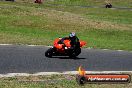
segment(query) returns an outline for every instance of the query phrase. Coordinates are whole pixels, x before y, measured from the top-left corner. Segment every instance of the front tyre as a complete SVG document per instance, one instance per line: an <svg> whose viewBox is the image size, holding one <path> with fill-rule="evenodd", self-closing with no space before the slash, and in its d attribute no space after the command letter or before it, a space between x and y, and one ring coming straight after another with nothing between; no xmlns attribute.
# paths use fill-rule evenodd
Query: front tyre
<svg viewBox="0 0 132 88"><path fill-rule="evenodd" d="M45 53L45 56L48 57L50 57L51 58L53 54L53 48L48 49Z"/></svg>

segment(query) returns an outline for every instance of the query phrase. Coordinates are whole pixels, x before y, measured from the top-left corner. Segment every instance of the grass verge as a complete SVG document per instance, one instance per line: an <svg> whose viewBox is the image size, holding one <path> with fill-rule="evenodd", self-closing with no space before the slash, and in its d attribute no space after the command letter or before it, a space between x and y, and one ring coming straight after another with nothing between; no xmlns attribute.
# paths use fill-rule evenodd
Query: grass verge
<svg viewBox="0 0 132 88"><path fill-rule="evenodd" d="M115 88L130 88L132 87L132 83L130 82L131 83L121 84L86 84L82 86L78 84L77 84L76 80L75 75L51 75L49 76L36 76L20 77L12 77L4 78L0 78L0 87L3 88L112 88L110 87Z"/></svg>

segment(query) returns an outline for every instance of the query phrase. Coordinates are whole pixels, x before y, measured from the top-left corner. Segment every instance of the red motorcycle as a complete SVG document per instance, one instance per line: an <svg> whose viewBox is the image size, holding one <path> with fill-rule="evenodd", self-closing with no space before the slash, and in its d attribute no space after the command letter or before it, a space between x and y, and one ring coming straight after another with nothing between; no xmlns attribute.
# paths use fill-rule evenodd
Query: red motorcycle
<svg viewBox="0 0 132 88"><path fill-rule="evenodd" d="M63 39L62 38L58 38L54 40L54 44L52 48L50 48L45 52L45 56L47 57L58 56L65 56L74 57L78 56L81 52L81 47L82 47L87 43L84 41L79 41L78 45L80 45L74 48L71 47L70 40L69 39L63 40L63 44L62 42L59 42Z"/></svg>

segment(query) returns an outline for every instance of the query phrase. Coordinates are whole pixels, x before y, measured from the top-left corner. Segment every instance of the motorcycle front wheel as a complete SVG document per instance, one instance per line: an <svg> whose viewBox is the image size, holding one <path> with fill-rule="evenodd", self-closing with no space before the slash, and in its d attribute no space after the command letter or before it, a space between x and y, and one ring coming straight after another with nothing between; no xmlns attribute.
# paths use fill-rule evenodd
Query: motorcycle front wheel
<svg viewBox="0 0 132 88"><path fill-rule="evenodd" d="M50 57L51 58L53 54L53 48L48 49L45 53L45 56L48 57Z"/></svg>

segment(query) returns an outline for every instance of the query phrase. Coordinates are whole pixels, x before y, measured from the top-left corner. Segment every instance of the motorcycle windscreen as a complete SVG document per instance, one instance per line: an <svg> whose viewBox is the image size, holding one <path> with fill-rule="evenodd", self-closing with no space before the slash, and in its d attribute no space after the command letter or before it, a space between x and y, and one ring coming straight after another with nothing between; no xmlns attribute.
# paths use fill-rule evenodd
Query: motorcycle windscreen
<svg viewBox="0 0 132 88"><path fill-rule="evenodd" d="M64 44L68 47L71 47L70 40L64 40Z"/></svg>
<svg viewBox="0 0 132 88"><path fill-rule="evenodd" d="M58 44L58 40L59 41L61 40L58 38L54 40L54 45Z"/></svg>
<svg viewBox="0 0 132 88"><path fill-rule="evenodd" d="M63 48L63 44L57 44L53 46L56 47L58 49L62 49Z"/></svg>

